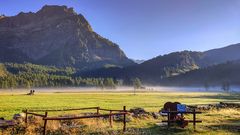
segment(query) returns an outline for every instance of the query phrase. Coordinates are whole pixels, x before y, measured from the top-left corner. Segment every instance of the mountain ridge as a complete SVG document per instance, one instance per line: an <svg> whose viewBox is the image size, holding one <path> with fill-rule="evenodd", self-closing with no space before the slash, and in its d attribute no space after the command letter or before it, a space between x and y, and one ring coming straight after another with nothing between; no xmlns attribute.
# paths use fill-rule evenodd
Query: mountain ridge
<svg viewBox="0 0 240 135"><path fill-rule="evenodd" d="M80 76L93 77L109 77L120 78L129 80L129 79L138 77L144 82L150 84L160 84L161 81L166 78L171 77L177 76L188 72L194 70L196 70L209 67L210 66L216 65L224 63L228 61L233 61L237 59L240 59L240 55L237 54L240 50L240 44L235 44L225 47L211 50L203 52L189 51L174 52L165 55L161 55L146 61L140 64L132 66L121 68L115 68L99 69L95 71L84 72L79 74ZM228 48L228 50L232 50L233 47L234 52L225 51L225 48ZM226 53L224 59L218 56L223 54ZM213 52L213 55L210 54Z"/></svg>

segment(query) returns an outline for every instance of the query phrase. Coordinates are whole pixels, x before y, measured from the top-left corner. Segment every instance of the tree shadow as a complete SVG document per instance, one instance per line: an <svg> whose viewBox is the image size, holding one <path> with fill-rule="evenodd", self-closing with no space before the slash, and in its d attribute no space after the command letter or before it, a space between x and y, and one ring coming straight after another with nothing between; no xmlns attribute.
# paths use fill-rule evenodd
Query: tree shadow
<svg viewBox="0 0 240 135"><path fill-rule="evenodd" d="M169 129L167 126L163 126L153 125L147 128L133 128L129 131L134 130L138 131L136 133L140 135L165 135L180 134L193 134L198 132L199 131L194 131L193 129L189 127L185 128L175 127L177 126L171 126ZM132 133L134 133L133 131Z"/></svg>
<svg viewBox="0 0 240 135"><path fill-rule="evenodd" d="M210 132L214 134L217 133L231 133L236 134L240 133L240 119L230 119L223 121L223 122L211 125L201 125L203 124L196 125L196 130L194 130L192 124L190 124L185 128L181 128L175 125L173 125L169 128L166 126L162 126L154 125L152 124L147 126L147 128L129 128L127 133L135 133L138 135L164 135L181 134L185 135L187 134L191 135L192 134L205 134Z"/></svg>
<svg viewBox="0 0 240 135"><path fill-rule="evenodd" d="M235 101L240 102L240 94L236 93L234 94L230 94L224 95L226 94L222 95L224 94L212 95L205 95L190 97L193 98L199 98L202 99L200 98L205 99L218 99L225 100L229 102L237 102Z"/></svg>
<svg viewBox="0 0 240 135"><path fill-rule="evenodd" d="M234 133L240 133L240 126L239 125L225 124L217 124L208 126L205 127L209 130L222 130L226 132L227 133L231 133L229 132Z"/></svg>

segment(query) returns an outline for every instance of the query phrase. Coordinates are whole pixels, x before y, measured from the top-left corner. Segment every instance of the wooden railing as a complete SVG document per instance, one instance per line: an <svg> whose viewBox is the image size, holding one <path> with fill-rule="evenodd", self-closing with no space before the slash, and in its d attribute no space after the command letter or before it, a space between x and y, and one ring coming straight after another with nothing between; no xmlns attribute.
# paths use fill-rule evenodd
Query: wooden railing
<svg viewBox="0 0 240 135"><path fill-rule="evenodd" d="M42 117L44 121L43 134L44 135L46 134L47 122L49 120L66 120L81 119L98 118L105 117L109 117L110 128L113 124L113 116L119 115L123 115L123 130L125 133L126 129L126 116L128 113L125 106L123 106L123 110L117 110L105 109L98 107L79 108L64 109L50 110L23 110L23 111L25 114L25 122L27 127L28 121L28 114L40 117ZM90 110L92 109L96 109L96 114L87 116L80 116L62 117L52 117L48 116L48 112L65 111L69 111L86 110ZM109 111L109 114L99 114L100 110L103 111ZM35 112L45 112L45 114L40 114ZM113 113L113 112L117 112L118 113Z"/></svg>
<svg viewBox="0 0 240 135"><path fill-rule="evenodd" d="M195 111L195 109L192 111L182 111L184 112L178 111L169 111L171 110L166 111L162 111L162 113L167 113L167 118L169 119L161 121L163 122L167 122L168 124L168 129L170 127L170 123L174 123L177 121L175 120L171 120L170 117L171 114L181 114L182 117L184 113L185 114L192 114L193 116L193 120L185 120L191 123L193 123L193 127L195 131L196 127L196 123L200 123L203 121L201 120L196 120L196 114L201 114L202 112Z"/></svg>

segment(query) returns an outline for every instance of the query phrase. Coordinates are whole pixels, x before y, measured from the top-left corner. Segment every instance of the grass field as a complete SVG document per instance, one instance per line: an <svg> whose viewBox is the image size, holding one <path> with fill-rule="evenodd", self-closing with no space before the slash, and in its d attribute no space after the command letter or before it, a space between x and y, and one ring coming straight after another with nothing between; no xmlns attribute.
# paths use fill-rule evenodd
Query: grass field
<svg viewBox="0 0 240 135"><path fill-rule="evenodd" d="M24 109L52 109L71 108L90 107L94 107L99 106L103 108L116 109L122 109L123 106L127 106L127 110L134 107L141 107L148 111L153 112L158 112L162 107L165 102L170 101L172 102L177 101L186 104L198 104L219 103L220 101L229 102L240 102L240 93L225 93L203 92L140 92L135 95L129 92L97 92L67 93L37 93L33 96L28 96L21 92L16 93L12 96L9 92L3 92L0 96L0 116L8 119L12 118L13 114L20 113ZM240 132L235 128L239 128L240 122L240 110L236 109L224 109L220 110L214 110L206 112L197 117L203 120L203 124L198 124L198 128L197 132L193 132L192 125L185 129L181 129L175 128L168 130L162 127L156 126L155 123L160 122L163 118L162 117L156 120L152 119L133 120L132 122L128 123L128 128L136 130L144 130L140 133L153 134L158 134L163 133L170 134L174 133L179 134L237 134ZM49 115L57 115L59 114L52 113Z"/></svg>

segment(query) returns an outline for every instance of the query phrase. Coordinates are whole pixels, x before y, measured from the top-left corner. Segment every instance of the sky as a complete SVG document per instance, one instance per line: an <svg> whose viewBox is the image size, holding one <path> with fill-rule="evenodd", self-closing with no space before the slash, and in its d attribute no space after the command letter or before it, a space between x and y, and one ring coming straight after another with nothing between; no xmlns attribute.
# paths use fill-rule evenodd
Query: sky
<svg viewBox="0 0 240 135"><path fill-rule="evenodd" d="M232 44L240 43L240 0L0 0L0 14L3 14L7 16L13 16L22 11L25 12L35 12L45 5L65 5L69 7L73 7L76 12L85 16L91 25L94 31L106 38L118 44L129 58L146 60L157 56L167 54L176 51L190 50L195 51L204 51L209 49L218 48Z"/></svg>

